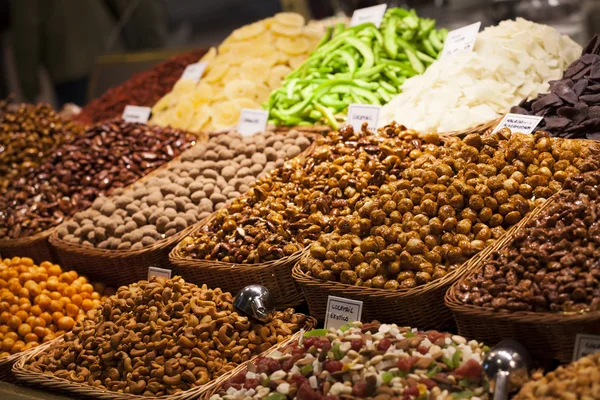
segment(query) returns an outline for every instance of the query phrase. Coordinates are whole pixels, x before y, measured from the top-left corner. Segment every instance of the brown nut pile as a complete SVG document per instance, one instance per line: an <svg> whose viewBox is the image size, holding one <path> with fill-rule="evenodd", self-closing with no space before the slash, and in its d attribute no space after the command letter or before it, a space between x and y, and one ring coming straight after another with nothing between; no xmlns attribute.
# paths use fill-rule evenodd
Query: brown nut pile
<svg viewBox="0 0 600 400"><path fill-rule="evenodd" d="M58 236L64 240L82 245L108 249L140 249L166 237L170 237L204 218L247 191L257 178L283 165L285 159L296 156L310 145L310 140L296 131L292 131L287 134L268 132L247 137L243 137L234 132L213 137L209 142L199 144L182 155L181 161L177 161L156 176L133 186L133 190L114 192L112 197L98 197L90 209L75 214L74 218L58 227Z"/></svg>
<svg viewBox="0 0 600 400"><path fill-rule="evenodd" d="M592 171L567 180L565 188L555 203L516 235L508 246L488 261L477 274L460 282L458 288L458 299L467 304L511 311L560 312L600 311L600 239L599 232L600 220L599 171Z"/></svg>
<svg viewBox="0 0 600 400"><path fill-rule="evenodd" d="M560 366L554 371L550 372L544 376L537 376L534 373L534 380L524 385L519 392L513 399L518 400L551 400L574 399L600 399L600 352L595 353L584 357L577 361L564 366Z"/></svg>
<svg viewBox="0 0 600 400"><path fill-rule="evenodd" d="M278 259L292 254L316 240L324 232L330 232L334 229L336 217L350 214L358 200L377 192L377 187L384 179L381 162L374 162L381 154L384 163L393 167L399 166L419 141L414 131L407 131L404 127L396 126L390 132L387 142L380 147L380 142L384 139L368 132L355 134L351 128L329 133L327 138L319 139L316 150L305 160L295 159L286 162L284 166L256 182L247 194L233 201L229 207L218 212L215 219L194 237L187 237L180 244L181 251L191 258L208 259L240 263L258 263Z"/></svg>
<svg viewBox="0 0 600 400"><path fill-rule="evenodd" d="M48 104L10 104L5 101L0 101L0 189L4 189L13 180L21 176L44 161L62 143L70 141L81 134L85 128L77 123L64 121Z"/></svg>
<svg viewBox="0 0 600 400"><path fill-rule="evenodd" d="M196 139L194 135L179 130L126 122L119 120L108 123L96 125L90 128L81 136L57 148L48 160L19 179L10 183L7 189L0 194L0 237L18 238L32 235L59 224L79 210L88 208L98 195L109 194L111 190L129 185L171 159L194 144Z"/></svg>
<svg viewBox="0 0 600 400"><path fill-rule="evenodd" d="M234 311L230 293L186 283L181 277L171 279L155 278L119 288L115 296L111 296L89 314L90 318L77 323L71 332L65 335L64 343L56 344L28 362L27 369L112 391L148 396L170 395L205 384L287 338L303 326L307 318L302 314L294 314L292 309L275 313L270 321L263 324L252 321Z"/></svg>

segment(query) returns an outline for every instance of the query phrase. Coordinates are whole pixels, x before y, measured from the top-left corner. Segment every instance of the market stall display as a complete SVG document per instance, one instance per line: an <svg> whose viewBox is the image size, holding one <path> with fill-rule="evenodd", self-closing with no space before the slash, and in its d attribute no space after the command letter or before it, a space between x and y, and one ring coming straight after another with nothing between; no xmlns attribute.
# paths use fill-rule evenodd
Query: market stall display
<svg viewBox="0 0 600 400"><path fill-rule="evenodd" d="M343 331L319 329L305 333L302 338L280 347L253 361L245 368L217 387L209 400L233 400L266 399L275 400L298 399L316 399L371 398L386 400L394 398L461 399L477 398L482 400L490 398L487 383L482 373L481 363L488 347L474 340L468 340L461 336L388 324L355 322L345 326Z"/></svg>
<svg viewBox="0 0 600 400"><path fill-rule="evenodd" d="M535 374L533 380L525 385L514 398L516 400L558 400L567 397L577 399L593 399L600 398L600 353L597 352L565 366L559 366L556 370L543 375L539 373Z"/></svg>
<svg viewBox="0 0 600 400"><path fill-rule="evenodd" d="M18 379L67 390L76 395L87 395L120 399L135 395L147 397L181 395L185 398L201 394L208 383L258 354L283 341L302 328L310 328L313 323L311 319L290 309L275 313L266 323L256 322L237 313L233 308L231 294L220 290L189 284L179 277L173 279L155 278L119 288L116 295L109 297L89 314L90 318L80 322L65 336L41 347L20 361L15 370Z"/></svg>
<svg viewBox="0 0 600 400"><path fill-rule="evenodd" d="M154 66L146 71L134 75L123 84L109 89L99 97L91 101L74 117L76 121L87 124L93 124L121 116L127 105L133 105L151 107L163 96L170 91L181 76L185 68L189 65L197 62L204 55L205 51L194 51L174 56L165 61Z"/></svg>
<svg viewBox="0 0 600 400"><path fill-rule="evenodd" d="M446 302L454 313L460 331L466 334L477 332L478 336L493 342L506 337L512 337L523 342L534 355L540 358L556 358L566 361L572 356L576 333L596 332L600 319L600 268L597 263L598 253L596 238L599 202L597 188L600 183L599 162L595 159L590 163L591 171L566 180L564 190L552 198L551 202L524 227L516 232L512 238L474 266L467 277L456 283L448 294Z"/></svg>
<svg viewBox="0 0 600 400"><path fill-rule="evenodd" d="M562 79L550 82L550 91L539 95L531 100L526 99L518 106L512 107L511 112L520 114L544 116L537 128L546 130L553 136L558 136L568 138L575 138L600 139L600 38L597 34L583 51L582 55L566 69Z"/></svg>
<svg viewBox="0 0 600 400"><path fill-rule="evenodd" d="M473 52L463 52L434 62L424 74L409 79L401 85L401 93L383 107L379 122L381 126L396 121L421 132L446 132L466 129L496 119L524 98L533 97L547 90L549 81L559 79L566 67L578 58L581 47L569 38L560 34L553 28L517 18L516 21L503 21L498 25L487 28L477 36Z"/></svg>
<svg viewBox="0 0 600 400"><path fill-rule="evenodd" d="M209 63L199 83L188 80L179 81L172 90L154 105L151 123L161 125L168 125L193 131L214 131L232 128L236 125L242 108L261 108L260 104L268 99L270 91L281 86L283 79L299 65L317 45L326 29L320 24L305 24L305 20L300 14L290 13L279 13L274 16L237 29L216 49L211 49L204 60Z"/></svg>
<svg viewBox="0 0 600 400"><path fill-rule="evenodd" d="M92 286L85 277L79 275L74 271L64 271L59 265L46 261L36 266L31 258L23 257L0 260L0 379L5 380L10 379L10 368L20 353L50 341L72 329L75 323L85 318L85 313L101 302L105 297L111 295L115 291L99 283Z"/></svg>
<svg viewBox="0 0 600 400"><path fill-rule="evenodd" d="M72 140L83 132L84 127L74 122L64 121L48 104L13 104L6 100L0 102L0 189L5 189L11 181L17 179L46 160L59 145Z"/></svg>
<svg viewBox="0 0 600 400"><path fill-rule="evenodd" d="M60 226L50 240L65 265L77 266L89 274L112 282L129 283L146 278L148 266L168 263L168 252L189 231L193 225L247 191L257 178L282 165L286 159L294 157L310 145L310 139L296 131L286 133L266 132L243 138L239 133L233 131L226 134L216 135L207 142L201 143L182 154L179 160L173 162L154 176L136 183L129 190L115 191L111 197L98 197L89 209L75 214L73 218ZM107 259L113 260L111 267L103 267Z"/></svg>
<svg viewBox="0 0 600 400"><path fill-rule="evenodd" d="M74 140L57 148L45 162L17 180L11 182L7 189L0 194L0 250L5 257L21 251L38 261L52 259L53 255L46 243L49 230L70 217L78 211L88 208L96 197L109 193L113 189L127 186L165 163L193 145L196 137L189 133L171 128L151 127L146 125L115 120L107 123L95 125ZM25 250L23 246L32 245Z"/></svg>
<svg viewBox="0 0 600 400"><path fill-rule="evenodd" d="M435 20L418 17L414 10L408 11L401 8L392 8L387 11L379 29L370 22L349 28L338 26L324 37L316 51L292 73L285 80L281 88L277 87L271 94L267 106L271 121L277 126L288 126L322 124L338 129L338 119L345 117L350 103L381 105L386 103L399 93L402 85L406 78L422 73L435 61L443 47L446 30L435 30Z"/></svg>

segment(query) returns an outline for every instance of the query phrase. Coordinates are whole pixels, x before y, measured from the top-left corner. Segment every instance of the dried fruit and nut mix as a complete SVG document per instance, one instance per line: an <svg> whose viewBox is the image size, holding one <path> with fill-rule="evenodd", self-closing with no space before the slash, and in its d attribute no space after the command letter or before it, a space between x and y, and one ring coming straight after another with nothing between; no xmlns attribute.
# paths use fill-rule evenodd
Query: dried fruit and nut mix
<svg viewBox="0 0 600 400"><path fill-rule="evenodd" d="M550 372L544 376L534 375L533 380L525 385L514 398L516 400L548 400L571 399L587 399L591 400L600 398L600 352L597 352L565 366L560 366L554 371Z"/></svg>
<svg viewBox="0 0 600 400"><path fill-rule="evenodd" d="M103 284L90 284L86 278L78 275L75 271L63 271L59 265L43 261L39 266L34 264L32 259L16 257L11 259L0 260L0 358L21 352L53 339L72 329L76 322L85 318L85 313L100 303L101 299L114 293L113 289L105 288Z"/></svg>
<svg viewBox="0 0 600 400"><path fill-rule="evenodd" d="M550 81L550 92L538 95L535 99L529 100L525 99L520 105L512 108L511 112L515 113L544 116L538 127L549 132L554 136L558 136L566 138L577 138L600 139L600 36L596 35L583 51L581 57L570 65L566 70L561 80Z"/></svg>
<svg viewBox="0 0 600 400"><path fill-rule="evenodd" d="M100 197L95 200L91 208L76 214L73 219L58 227L58 237L70 242L107 249L136 249L151 245L166 237L170 237L204 218L247 191L256 178L282 165L285 159L296 156L310 145L310 140L296 131L285 134L267 132L243 138L236 132L216 136L208 142L199 144L182 155L180 161L175 161L165 170L145 181L134 184L133 190L115 191L111 197Z"/></svg>
<svg viewBox="0 0 600 400"><path fill-rule="evenodd" d="M143 72L134 75L122 85L109 89L99 97L88 103L74 119L83 123L92 124L121 116L126 105L134 105L151 107L164 95L170 91L178 80L186 67L198 61L204 53L203 51L195 51L177 55Z"/></svg>
<svg viewBox="0 0 600 400"><path fill-rule="evenodd" d="M180 250L189 257L243 263L254 263L281 258L319 239L311 248L312 257L301 261L303 271L320 279L340 281L348 284L391 289L416 287L442 277L501 236L507 228L516 224L537 204L558 191L566 177L595 168L588 159L600 152L599 146L551 138L541 132L534 135L512 134L507 130L485 136L469 135L464 139L450 138L441 143L437 134L418 136L398 125L392 125L375 134L366 131L356 134L348 127L324 140L306 162L294 161L256 183L247 195L233 202L230 208L219 212L216 219L192 238L183 239Z"/></svg>
<svg viewBox="0 0 600 400"><path fill-rule="evenodd" d="M0 101L0 189L4 189L13 180L21 176L47 159L56 148L63 143L68 142L81 134L84 128L76 123L64 121L48 104L11 104L5 101Z"/></svg>
<svg viewBox="0 0 600 400"><path fill-rule="evenodd" d="M109 193L113 189L127 186L173 158L194 144L195 136L173 128L150 127L143 124L129 123L117 120L109 123L96 125L88 129L82 136L57 148L48 160L19 179L10 183L6 191L0 193L0 238L18 238L32 235L57 225L78 211L89 207L97 196Z"/></svg>
<svg viewBox="0 0 600 400"><path fill-rule="evenodd" d="M65 335L64 342L55 344L27 363L27 369L75 382L113 391L148 396L157 396L174 394L205 384L285 339L303 326L306 318L303 314L294 314L292 309L275 313L272 319L264 324L253 322L233 310L231 293L190 284L179 277L171 279L155 278L119 288L116 294L106 300L89 314L90 318L77 323L71 332Z"/></svg>
<svg viewBox="0 0 600 400"><path fill-rule="evenodd" d="M463 337L435 331L425 331L392 325L375 323L365 324L354 322L337 331L320 329L307 332L302 341L292 343L252 362L247 370L229 379L211 400L237 400L256 399L283 400L288 399L309 400L318 399L335 400L343 398L375 398L379 400L400 399L488 399L487 384L484 380L481 363L488 348L475 340L468 341Z"/></svg>
<svg viewBox="0 0 600 400"><path fill-rule="evenodd" d="M494 254L474 276L466 278L459 283L457 298L463 303L512 311L562 312L600 311L600 238L597 233L600 220L600 197L598 193L600 182L600 172L592 171L567 180L565 186L555 203L534 220L524 229L519 231L507 247Z"/></svg>
<svg viewBox="0 0 600 400"><path fill-rule="evenodd" d="M152 123L176 127L195 132L228 129L237 124L242 108L261 109L260 104L267 100L271 91L280 87L284 78L303 62L317 45L325 32L325 26L321 24L305 24L304 17L300 14L284 12L263 20L236 29L217 49L212 48L203 58L208 64L205 74L199 83L188 80L180 80L170 92L154 105Z"/></svg>

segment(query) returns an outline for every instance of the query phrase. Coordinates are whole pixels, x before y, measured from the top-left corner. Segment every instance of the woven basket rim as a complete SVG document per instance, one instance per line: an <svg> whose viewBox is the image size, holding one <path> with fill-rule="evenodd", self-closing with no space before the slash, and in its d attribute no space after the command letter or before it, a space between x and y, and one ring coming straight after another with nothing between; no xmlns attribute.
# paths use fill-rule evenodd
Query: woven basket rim
<svg viewBox="0 0 600 400"><path fill-rule="evenodd" d="M33 235L23 237L15 238L10 238L6 237L0 238L0 247L19 247L30 244L39 240L44 239L52 235L56 229L60 224L59 225L53 226L43 231L37 233Z"/></svg>
<svg viewBox="0 0 600 400"><path fill-rule="evenodd" d="M457 281L447 290L444 300L445 304L453 313L462 314L473 314L490 319L502 319L508 321L558 325L570 324L587 321L598 321L600 324L600 311L574 312L555 312L543 311L545 312L497 310L487 307L483 307L470 304L465 304L459 301L456 292L459 282ZM491 251L472 265L470 267L468 273L464 275L465 279L473 276L477 273L487 260L495 254L507 248L512 242L513 237L519 231L526 228L554 204L558 198L562 196L565 190L560 190L532 212L527 220L518 224L519 229L515 231L508 240L496 243L490 247Z"/></svg>
<svg viewBox="0 0 600 400"><path fill-rule="evenodd" d="M39 386L47 386L62 392L95 397L104 399L125 400L138 400L147 399L150 397L116 392L79 383L74 382L61 378L47 374L36 372L25 368L26 362L30 360L54 344L60 344L65 340L63 335L35 348L29 350L13 364L12 371L19 382L35 382ZM219 377L212 380L204 385L192 388L188 390L177 394L154 397L152 399L169 400L181 400L201 397L204 393L211 390L213 386L223 378L247 363L264 354L271 351L280 344L276 344L264 352L256 355L246 362L239 365L232 370ZM302 329L309 330L316 326L317 322L313 317L306 315L306 320ZM302 330L292 335L282 343L286 342L296 335L303 331Z"/></svg>
<svg viewBox="0 0 600 400"><path fill-rule="evenodd" d="M472 133L483 133L489 129L496 126L500 121L504 118L505 114L502 114L501 116L480 124L467 128L463 129L444 132L439 132L438 135L443 136L461 136L466 135Z"/></svg>

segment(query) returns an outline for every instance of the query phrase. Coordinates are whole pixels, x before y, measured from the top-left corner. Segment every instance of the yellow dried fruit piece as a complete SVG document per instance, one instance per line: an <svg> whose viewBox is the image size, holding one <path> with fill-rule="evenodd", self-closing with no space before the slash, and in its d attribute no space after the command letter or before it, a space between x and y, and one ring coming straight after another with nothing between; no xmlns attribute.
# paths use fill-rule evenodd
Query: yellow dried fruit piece
<svg viewBox="0 0 600 400"><path fill-rule="evenodd" d="M227 83L224 90L225 96L229 99L250 98L254 98L254 92L256 85L252 81L243 79L236 79L238 80L233 80Z"/></svg>
<svg viewBox="0 0 600 400"><path fill-rule="evenodd" d="M261 22L257 22L252 24L246 25L233 31L231 36L234 40L243 41L259 35L265 31L265 25Z"/></svg>
<svg viewBox="0 0 600 400"><path fill-rule="evenodd" d="M303 27L305 23L305 19L301 14L290 12L282 12L274 15L274 21L280 24L288 26L297 27Z"/></svg>
<svg viewBox="0 0 600 400"><path fill-rule="evenodd" d="M289 37L279 37L275 43L277 48L283 52L290 55L295 56L300 55L308 51L308 40L303 37L297 37L293 38Z"/></svg>

